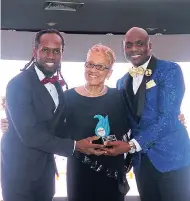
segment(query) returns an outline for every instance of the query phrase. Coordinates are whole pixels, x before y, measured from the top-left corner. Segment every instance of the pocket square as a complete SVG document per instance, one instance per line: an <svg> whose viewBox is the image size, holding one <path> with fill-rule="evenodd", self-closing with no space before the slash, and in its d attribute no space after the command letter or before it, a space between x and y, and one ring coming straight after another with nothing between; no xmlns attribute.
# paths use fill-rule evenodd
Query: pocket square
<svg viewBox="0 0 190 201"><path fill-rule="evenodd" d="M146 89L152 88L152 87L156 86L156 84L154 80L150 80L150 81L146 83Z"/></svg>

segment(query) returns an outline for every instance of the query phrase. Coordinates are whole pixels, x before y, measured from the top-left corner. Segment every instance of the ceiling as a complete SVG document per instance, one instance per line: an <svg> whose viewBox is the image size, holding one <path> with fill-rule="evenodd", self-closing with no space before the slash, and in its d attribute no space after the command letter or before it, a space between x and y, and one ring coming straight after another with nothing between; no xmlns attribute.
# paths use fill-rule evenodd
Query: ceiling
<svg viewBox="0 0 190 201"><path fill-rule="evenodd" d="M83 0L69 1L71 2L81 2L85 4L74 12L69 11L51 10L44 10L45 0L1 0L1 29L4 30L35 31L52 27L57 29L66 33L87 34L105 34L109 33L116 34L124 34L130 27L137 26L147 29L150 34L162 33L160 34L190 34L190 0ZM62 2L68 1L60 0Z"/></svg>

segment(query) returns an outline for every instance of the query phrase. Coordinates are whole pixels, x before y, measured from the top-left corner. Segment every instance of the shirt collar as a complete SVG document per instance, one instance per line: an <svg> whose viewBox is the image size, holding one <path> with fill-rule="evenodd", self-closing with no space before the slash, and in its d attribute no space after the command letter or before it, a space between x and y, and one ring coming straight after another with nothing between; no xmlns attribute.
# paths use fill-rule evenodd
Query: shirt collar
<svg viewBox="0 0 190 201"><path fill-rule="evenodd" d="M144 69L145 71L147 69L149 62L151 58L152 57L150 57L147 62L145 62L142 66Z"/></svg>
<svg viewBox="0 0 190 201"><path fill-rule="evenodd" d="M39 69L35 64L35 70L40 81L41 81L46 77L43 72L39 70ZM53 77L52 75L51 77Z"/></svg>
<svg viewBox="0 0 190 201"><path fill-rule="evenodd" d="M40 81L42 81L45 77L45 76L42 71L39 70L35 64L35 70Z"/></svg>

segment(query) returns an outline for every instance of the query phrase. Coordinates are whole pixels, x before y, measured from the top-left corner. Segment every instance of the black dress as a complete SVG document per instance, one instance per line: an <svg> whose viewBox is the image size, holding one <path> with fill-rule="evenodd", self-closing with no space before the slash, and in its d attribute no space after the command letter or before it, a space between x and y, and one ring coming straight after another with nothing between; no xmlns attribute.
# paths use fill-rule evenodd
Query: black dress
<svg viewBox="0 0 190 201"><path fill-rule="evenodd" d="M117 173L123 171L124 165L124 156L122 155L112 157L110 156L93 156L95 155L87 156L76 152L73 156L68 158L67 163L67 181L68 201L124 201L124 195L119 191L118 184ZM110 127L110 135L114 134L118 140L122 140L123 135L127 133L129 129L127 119L127 112L118 89L107 88L109 89L105 95L98 97L86 97L79 94L73 88L65 93L66 108L66 125L69 135L67 137L78 140L95 135L95 129L99 119L94 118L95 115L101 115L104 117L108 116L108 119Z"/></svg>

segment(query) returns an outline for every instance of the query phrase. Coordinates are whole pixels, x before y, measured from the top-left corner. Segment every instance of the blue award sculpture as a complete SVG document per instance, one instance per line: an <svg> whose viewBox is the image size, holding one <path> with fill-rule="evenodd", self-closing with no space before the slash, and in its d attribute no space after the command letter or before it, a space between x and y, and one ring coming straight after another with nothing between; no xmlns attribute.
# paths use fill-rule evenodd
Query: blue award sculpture
<svg viewBox="0 0 190 201"><path fill-rule="evenodd" d="M107 115L105 118L101 115L95 115L94 118L97 118L99 121L96 126L95 130L95 134L101 138L103 144L106 141L115 141L117 140L115 136L116 135L110 135L110 127L108 117Z"/></svg>

